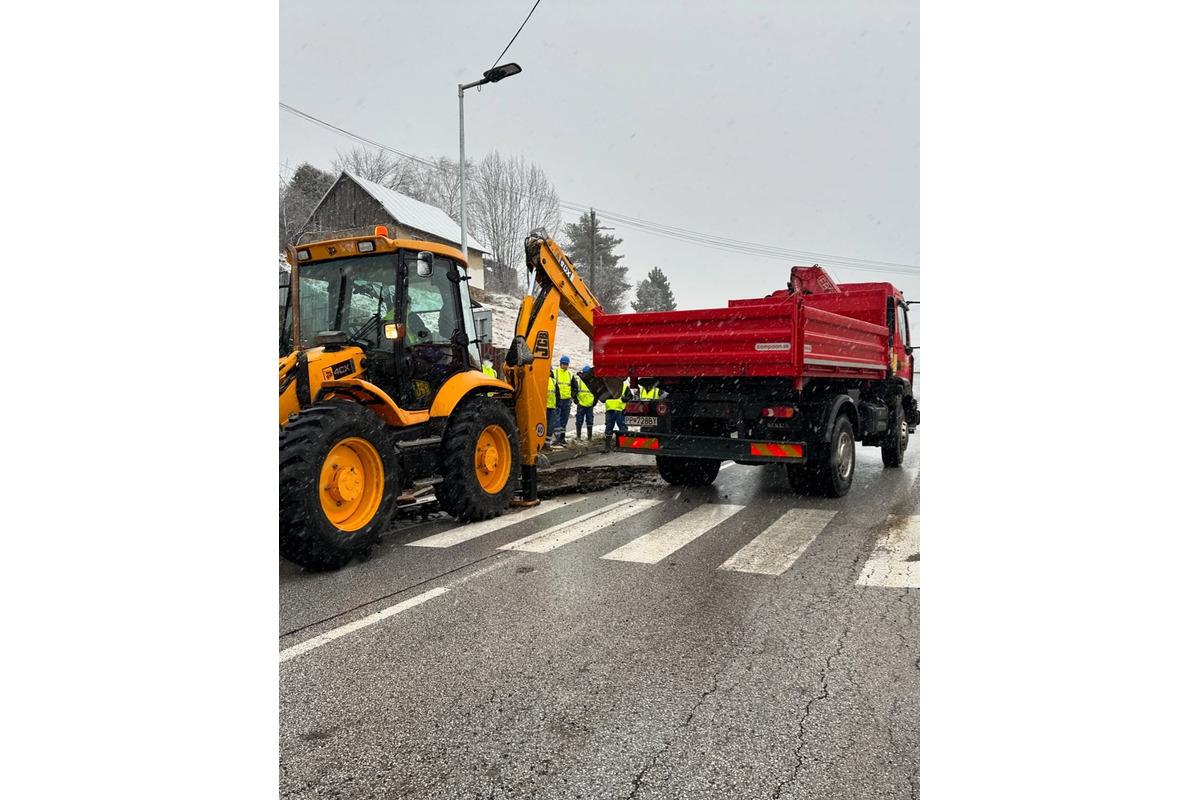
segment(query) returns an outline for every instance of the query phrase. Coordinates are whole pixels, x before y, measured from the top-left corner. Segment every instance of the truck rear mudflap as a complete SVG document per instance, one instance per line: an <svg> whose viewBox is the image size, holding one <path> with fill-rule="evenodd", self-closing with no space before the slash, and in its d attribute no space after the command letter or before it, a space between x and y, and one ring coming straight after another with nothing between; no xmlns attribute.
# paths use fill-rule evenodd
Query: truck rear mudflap
<svg viewBox="0 0 1200 800"><path fill-rule="evenodd" d="M736 461L742 463L805 463L808 452L806 443L770 441L649 432L630 432L617 434L617 451L651 455L661 455Z"/></svg>

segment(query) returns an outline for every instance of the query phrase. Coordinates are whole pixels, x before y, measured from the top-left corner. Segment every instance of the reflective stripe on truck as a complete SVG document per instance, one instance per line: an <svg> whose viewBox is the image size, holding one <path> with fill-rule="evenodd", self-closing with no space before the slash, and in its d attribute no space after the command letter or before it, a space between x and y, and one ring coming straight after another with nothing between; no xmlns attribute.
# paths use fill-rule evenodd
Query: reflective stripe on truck
<svg viewBox="0 0 1200 800"><path fill-rule="evenodd" d="M806 460L806 443L755 441L731 438L670 434L643 433L638 435L617 435L617 450L649 454L664 455L764 463L788 461L793 463Z"/></svg>

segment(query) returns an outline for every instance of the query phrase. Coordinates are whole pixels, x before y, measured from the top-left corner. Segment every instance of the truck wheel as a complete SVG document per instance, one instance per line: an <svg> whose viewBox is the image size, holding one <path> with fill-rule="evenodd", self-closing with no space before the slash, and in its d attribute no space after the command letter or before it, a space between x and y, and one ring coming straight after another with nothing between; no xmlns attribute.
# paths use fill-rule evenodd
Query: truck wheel
<svg viewBox="0 0 1200 800"><path fill-rule="evenodd" d="M459 521L468 522L493 518L507 508L515 492L519 469L515 469L516 456L519 451L516 424L511 411L498 400L474 397L465 399L454 412L447 426L442 445L442 481L435 485L435 494L442 509Z"/></svg>
<svg viewBox="0 0 1200 800"><path fill-rule="evenodd" d="M830 443L814 450L814 460L800 477L806 478L802 482L808 493L821 494L828 497L842 497L848 493L852 484L855 461L855 444L852 424L847 416L843 415L836 418ZM792 480L792 470L788 469L789 479Z"/></svg>
<svg viewBox="0 0 1200 800"><path fill-rule="evenodd" d="M886 441L881 446L883 463L885 467L900 467L903 462L904 455L908 442L908 429L905 411L901 403L897 403L890 409L889 420L889 428Z"/></svg>
<svg viewBox="0 0 1200 800"><path fill-rule="evenodd" d="M656 464L660 474L666 482L672 485L697 486L707 486L712 484L720 470L721 461L714 459L691 458L657 455Z"/></svg>
<svg viewBox="0 0 1200 800"><path fill-rule="evenodd" d="M360 405L344 401L332 401L303 409L295 420L290 421L280 430L280 471L279 544L282 557L305 568L319 571L339 569L356 556L365 557L393 518L399 486L398 470L386 427L376 415Z"/></svg>

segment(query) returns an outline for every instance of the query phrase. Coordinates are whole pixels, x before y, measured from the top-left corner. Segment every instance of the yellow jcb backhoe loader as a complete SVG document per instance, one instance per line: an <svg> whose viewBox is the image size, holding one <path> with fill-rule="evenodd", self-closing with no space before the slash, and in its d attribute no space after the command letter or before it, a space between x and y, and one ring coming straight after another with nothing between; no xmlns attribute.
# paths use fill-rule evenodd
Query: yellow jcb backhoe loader
<svg viewBox="0 0 1200 800"><path fill-rule="evenodd" d="M280 463L279 543L281 556L311 570L337 569L367 553L390 524L403 492L431 482L441 509L463 522L493 518L509 505L537 505L537 458L547 438L545 395L560 308L590 338L596 301L558 245L538 231L525 242L530 293L524 298L501 380L482 374L470 305L465 258L458 249L430 242L389 238L381 225L374 235L311 243L288 249L290 282L280 339L279 383ZM517 462L522 466L519 492Z"/></svg>

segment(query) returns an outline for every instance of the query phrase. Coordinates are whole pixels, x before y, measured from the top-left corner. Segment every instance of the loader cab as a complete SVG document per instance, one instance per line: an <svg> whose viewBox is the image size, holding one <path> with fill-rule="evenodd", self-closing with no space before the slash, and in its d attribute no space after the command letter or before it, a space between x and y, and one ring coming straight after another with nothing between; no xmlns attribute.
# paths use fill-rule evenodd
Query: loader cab
<svg viewBox="0 0 1200 800"><path fill-rule="evenodd" d="M465 268L440 247L427 249L383 248L395 240L380 239L379 252L362 253L349 248L350 256L321 259L321 255L341 255L342 249L321 243L299 253L299 340L304 349L318 345L318 334L331 331L343 333L349 346L361 348L365 357L364 374L357 375L390 395L402 409L429 409L438 390L453 374L480 364L470 311ZM282 327L280 346L281 357L291 350L294 302L289 302Z"/></svg>
<svg viewBox="0 0 1200 800"><path fill-rule="evenodd" d="M452 259L425 251L401 252L401 285L399 308L403 309L403 325L390 328L387 334L396 336L395 378L402 396L406 396L408 408L428 408L438 390L450 376L467 369L478 369L481 362L474 336L465 269Z"/></svg>

